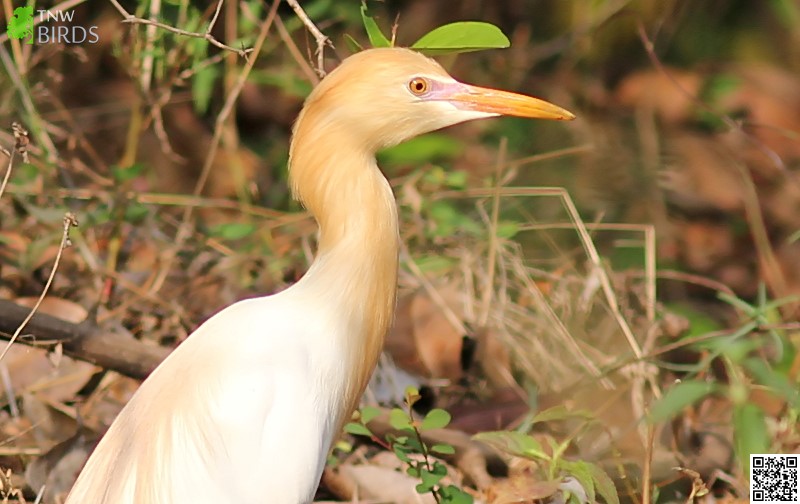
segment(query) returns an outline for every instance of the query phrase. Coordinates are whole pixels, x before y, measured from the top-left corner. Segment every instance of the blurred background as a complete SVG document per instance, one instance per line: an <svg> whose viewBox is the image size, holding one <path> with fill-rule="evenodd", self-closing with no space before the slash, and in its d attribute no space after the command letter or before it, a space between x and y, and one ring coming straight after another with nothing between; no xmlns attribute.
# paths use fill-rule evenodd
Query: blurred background
<svg viewBox="0 0 800 504"><path fill-rule="evenodd" d="M468 19L494 23L509 37L511 48L437 57L458 80L540 96L577 114L577 121L559 124L506 118L459 125L380 153L379 160L399 199L403 243L398 314L384 360L364 402L389 406L401 403L406 384L422 387L421 413L436 405L452 412L451 430L467 434L517 428L542 442L567 440L569 457L605 467L625 500L640 502L645 485L654 501L684 500L700 480L720 499L746 499L748 453L796 453L800 448L798 413L800 278L800 2L725 0L390 0L366 2L367 14L402 47L440 25ZM43 20L40 25L93 28L97 41L26 42L0 35L0 144L15 157L0 156L0 165L10 178L0 198L0 298L31 307L56 271L40 311L70 321L65 330L121 337L89 365L85 351L40 325L28 329L39 348L16 344L0 363L4 394L0 404L0 465L5 473L1 497L31 499L46 484L45 502L59 502L89 450L152 366L139 352L156 362L209 316L237 299L279 291L300 278L313 258L316 225L289 196L286 167L292 123L318 78L315 40L288 4L248 0L224 2L209 37L194 37L139 23L123 23L122 12L202 35L218 5L178 0L112 3L93 0L35 4L35 8L72 13L69 20ZM325 47L323 65L329 72L358 45L369 47L358 0L311 0L300 5L334 47ZM452 461L465 484L484 502L520 502L555 498L540 488L512 490L502 486L516 477L545 481L537 465L504 444L500 471L488 465L476 474ZM319 498L347 500L336 478L346 476L365 488L357 466L373 464L376 448L366 446L354 462L350 448L336 454L337 471L327 472ZM80 221L56 268L65 211ZM405 503L398 488L386 484L371 497ZM6 339L17 325L7 304L0 309ZM3 27L21 3L6 0L0 13ZM235 50L261 46L244 59Z"/></svg>

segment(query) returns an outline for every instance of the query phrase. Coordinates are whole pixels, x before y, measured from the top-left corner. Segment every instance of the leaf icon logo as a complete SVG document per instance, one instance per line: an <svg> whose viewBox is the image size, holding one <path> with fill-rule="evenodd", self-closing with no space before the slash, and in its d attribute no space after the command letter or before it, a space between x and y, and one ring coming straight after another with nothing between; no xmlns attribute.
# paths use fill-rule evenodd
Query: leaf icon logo
<svg viewBox="0 0 800 504"><path fill-rule="evenodd" d="M27 38L26 44L33 44L34 32L34 13L33 6L24 6L15 8L13 15L9 20L7 27L7 33L10 38L21 40Z"/></svg>

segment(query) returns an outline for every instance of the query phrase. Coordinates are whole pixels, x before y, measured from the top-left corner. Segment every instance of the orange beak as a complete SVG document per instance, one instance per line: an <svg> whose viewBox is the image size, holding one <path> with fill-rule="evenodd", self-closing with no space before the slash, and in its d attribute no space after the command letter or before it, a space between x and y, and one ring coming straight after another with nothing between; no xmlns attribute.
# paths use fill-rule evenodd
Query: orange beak
<svg viewBox="0 0 800 504"><path fill-rule="evenodd" d="M446 100L463 109L518 117L556 120L573 120L575 115L560 107L540 99L520 94L464 84L460 84L457 90L446 97Z"/></svg>

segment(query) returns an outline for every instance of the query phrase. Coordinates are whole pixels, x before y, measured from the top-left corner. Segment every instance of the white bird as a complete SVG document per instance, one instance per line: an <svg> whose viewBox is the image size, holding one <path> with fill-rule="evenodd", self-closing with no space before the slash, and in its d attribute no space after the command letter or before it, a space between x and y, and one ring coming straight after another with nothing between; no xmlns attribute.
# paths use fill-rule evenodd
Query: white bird
<svg viewBox="0 0 800 504"><path fill-rule="evenodd" d="M374 369L395 309L399 238L396 206L391 187L376 165L375 152L418 135L462 122L504 114L566 121L575 118L570 112L536 98L464 84L453 79L436 62L405 48L370 49L349 57L311 93L295 125L290 150L289 175L292 192L316 219L320 228L318 255L303 278L279 294L236 302L213 316L184 341L142 384L95 449L66 500L67 504L292 504L312 502L331 444L355 408Z"/></svg>

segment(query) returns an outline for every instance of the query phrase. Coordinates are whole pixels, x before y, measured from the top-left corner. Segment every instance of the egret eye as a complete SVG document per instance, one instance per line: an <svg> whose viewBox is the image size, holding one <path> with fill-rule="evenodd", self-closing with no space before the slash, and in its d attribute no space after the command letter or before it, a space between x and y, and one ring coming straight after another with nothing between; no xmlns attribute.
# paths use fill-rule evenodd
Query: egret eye
<svg viewBox="0 0 800 504"><path fill-rule="evenodd" d="M408 86L409 90L414 94L419 96L424 94L430 89L430 85L428 80L420 77L416 77L409 81Z"/></svg>

